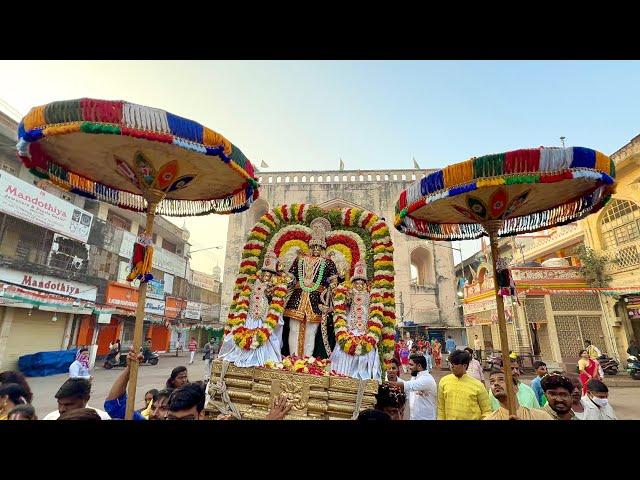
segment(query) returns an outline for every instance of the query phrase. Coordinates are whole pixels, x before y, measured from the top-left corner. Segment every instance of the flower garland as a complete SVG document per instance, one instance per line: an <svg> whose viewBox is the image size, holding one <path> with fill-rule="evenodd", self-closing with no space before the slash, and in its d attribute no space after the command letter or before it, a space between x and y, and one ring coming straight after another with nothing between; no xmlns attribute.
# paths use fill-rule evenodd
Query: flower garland
<svg viewBox="0 0 640 480"><path fill-rule="evenodd" d="M264 368L282 370L297 373L302 373L320 376L336 376L347 377L345 375L338 373L333 370L329 371L328 367L330 363L329 360L315 358L311 356L298 356L293 355L285 357L281 362L275 362L270 360L265 363Z"/></svg>
<svg viewBox="0 0 640 480"><path fill-rule="evenodd" d="M298 276L299 284L302 290L308 293L315 291L319 287L323 277L326 264L325 259L321 259L314 265L312 274L314 279L314 284L310 287L305 284L305 280L307 276L307 269L306 262L301 262L301 267L298 271Z"/></svg>
<svg viewBox="0 0 640 480"><path fill-rule="evenodd" d="M384 306L380 292L372 292L370 297L369 312L369 319L367 323L367 332L362 335L355 335L349 332L347 314L347 298L349 289L341 285L336 290L334 298L334 324L336 341L340 346L342 350L353 356L366 355L379 344L382 335Z"/></svg>
<svg viewBox="0 0 640 480"><path fill-rule="evenodd" d="M274 287L270 304L269 309L261 327L250 329L244 326L246 322L250 297L253 285L258 277L252 276L250 280L242 291L236 302L236 307L233 315L229 315L229 323L235 344L240 348L245 350L256 349L265 344L269 339L277 325L278 321L284 310L284 301L287 291L286 283L279 281Z"/></svg>
<svg viewBox="0 0 640 480"><path fill-rule="evenodd" d="M249 304L248 300L258 267L265 252L274 246L273 241L281 230L296 225L300 227L286 233L278 240L280 244L299 241L303 230L308 231L308 226L313 219L322 216L329 219L333 228L353 231L360 236L367 248L366 256L371 282L371 299L370 316L366 333L360 337L350 336L340 331L343 341L340 347L347 353L352 355L377 346L379 354L386 369L393 357L395 345L395 311L394 288L393 245L387 225L381 218L369 211L357 208L335 209L327 211L313 205L303 204L279 205L263 215L250 232L243 250L239 271L235 284L233 301L229 312L227 332L244 324ZM335 338L338 342L338 331Z"/></svg>

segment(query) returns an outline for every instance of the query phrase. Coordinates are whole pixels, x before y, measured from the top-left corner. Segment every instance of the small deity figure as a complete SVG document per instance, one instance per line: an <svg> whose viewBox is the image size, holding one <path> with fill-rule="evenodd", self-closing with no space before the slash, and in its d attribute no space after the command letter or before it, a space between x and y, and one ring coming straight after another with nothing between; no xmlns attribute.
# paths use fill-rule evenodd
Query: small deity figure
<svg viewBox="0 0 640 480"><path fill-rule="evenodd" d="M366 261L361 260L355 264L353 275L351 279L352 286L347 295L347 320L349 333L359 336L366 334L369 316L370 296L367 283L367 270ZM337 346L333 351L331 357L331 368L337 372L358 379L372 379L380 381L381 377L381 366L377 346L365 355L350 355Z"/></svg>
<svg viewBox="0 0 640 480"><path fill-rule="evenodd" d="M267 342L255 349L244 350L235 344L232 333L227 334L219 353L218 359L230 361L239 367L263 366L268 361L280 362L281 358L282 327L284 322L281 316L276 327ZM269 310L273 288L273 281L278 273L278 259L274 252L267 252L264 257L263 266L259 275L252 287L245 327L251 329L261 327Z"/></svg>

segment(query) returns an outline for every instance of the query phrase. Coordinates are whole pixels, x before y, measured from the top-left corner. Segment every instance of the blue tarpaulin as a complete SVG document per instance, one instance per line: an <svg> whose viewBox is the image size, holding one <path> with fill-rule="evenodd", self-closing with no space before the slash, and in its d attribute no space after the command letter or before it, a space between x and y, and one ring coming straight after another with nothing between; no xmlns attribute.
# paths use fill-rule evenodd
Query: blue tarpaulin
<svg viewBox="0 0 640 480"><path fill-rule="evenodd" d="M77 349L70 350L45 352L39 352L34 354L26 355L19 357L18 364L20 370L26 377L33 377L48 376L63 373L67 373L71 364L75 360Z"/></svg>

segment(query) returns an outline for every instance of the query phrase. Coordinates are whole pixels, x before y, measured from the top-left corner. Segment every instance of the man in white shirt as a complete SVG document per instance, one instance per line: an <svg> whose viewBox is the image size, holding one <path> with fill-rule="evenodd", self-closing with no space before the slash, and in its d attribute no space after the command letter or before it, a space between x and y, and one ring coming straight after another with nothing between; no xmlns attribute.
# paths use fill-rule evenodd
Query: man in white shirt
<svg viewBox="0 0 640 480"><path fill-rule="evenodd" d="M482 362L482 342L479 338L477 334L476 334L474 339L473 348L475 352L476 356L476 359L480 362Z"/></svg>
<svg viewBox="0 0 640 480"><path fill-rule="evenodd" d="M435 420L437 409L437 385L433 377L426 369L426 360L424 356L420 355L411 355L409 363L411 374L414 378L403 383L397 382L389 382L390 385L401 390L410 396L411 411L410 412L410 420Z"/></svg>
<svg viewBox="0 0 640 480"><path fill-rule="evenodd" d="M608 401L608 388L602 381L595 379L590 379L587 384L587 391L586 395L582 397L581 402L583 404L584 410L582 420L618 420L612 407Z"/></svg>
<svg viewBox="0 0 640 480"><path fill-rule="evenodd" d="M109 420L112 418L104 411L87 405L90 398L91 382L83 378L70 378L63 384L55 395L58 403L58 410L52 412L46 415L42 420L57 420L64 412L82 408L90 408L96 411L102 420Z"/></svg>

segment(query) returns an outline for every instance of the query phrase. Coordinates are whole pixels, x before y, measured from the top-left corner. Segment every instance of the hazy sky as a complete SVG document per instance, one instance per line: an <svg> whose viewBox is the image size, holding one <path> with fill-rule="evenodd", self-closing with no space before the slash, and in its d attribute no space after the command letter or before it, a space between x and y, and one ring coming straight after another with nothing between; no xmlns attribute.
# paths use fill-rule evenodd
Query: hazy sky
<svg viewBox="0 0 640 480"><path fill-rule="evenodd" d="M225 135L258 165L262 159L271 166L267 171L337 168L341 157L347 169L411 168L413 156L425 168L440 167L475 156L518 148L560 145L559 136L567 137L566 144L590 147L611 154L640 132L636 117L640 107L640 62L512 61L364 61L45 61L0 61L0 108L11 114L2 103L7 103L23 116L31 107L58 100L86 97L125 100L162 109L197 121ZM186 220L194 250L226 243L227 217L214 215ZM216 260L223 265L224 252L215 250L194 255L194 268L210 272ZM464 257L474 252L472 245L464 245ZM183 219L175 218L173 222L182 227Z"/></svg>

